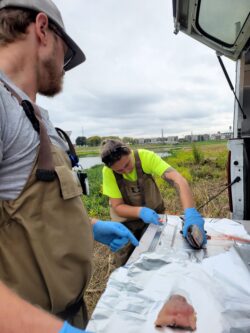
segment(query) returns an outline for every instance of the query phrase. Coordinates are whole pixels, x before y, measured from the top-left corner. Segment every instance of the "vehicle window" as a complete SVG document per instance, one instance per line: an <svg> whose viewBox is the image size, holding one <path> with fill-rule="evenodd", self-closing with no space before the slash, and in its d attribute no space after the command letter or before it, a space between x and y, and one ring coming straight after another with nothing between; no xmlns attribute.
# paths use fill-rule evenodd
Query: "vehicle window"
<svg viewBox="0 0 250 333"><path fill-rule="evenodd" d="M220 41L224 44L230 46L234 45L235 42L246 21L247 17L249 16L250 6L250 0L200 0L198 10L198 21L197 19L198 27L202 33L206 34L215 39Z"/></svg>

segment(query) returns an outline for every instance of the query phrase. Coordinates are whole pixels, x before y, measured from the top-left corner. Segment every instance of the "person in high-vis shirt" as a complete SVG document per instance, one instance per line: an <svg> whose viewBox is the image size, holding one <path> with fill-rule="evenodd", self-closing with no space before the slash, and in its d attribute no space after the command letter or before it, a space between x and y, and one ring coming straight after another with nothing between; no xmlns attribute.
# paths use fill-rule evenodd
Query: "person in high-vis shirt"
<svg viewBox="0 0 250 333"><path fill-rule="evenodd" d="M108 139L104 141L101 148L101 157L102 161L105 165L103 168L103 194L109 197L110 211L110 216L113 221L120 221L133 232L137 239L141 238L147 228L149 223L160 224L161 222L158 214L164 214L166 210L165 204L157 185L153 177L155 175L159 176L175 187L179 195L183 210L184 210L185 222L183 229L183 234L186 238L189 226L196 225L200 228L203 236L203 243L206 244L206 235L204 229L204 221L202 217L194 207L194 202L190 186L184 177L167 163L158 155L151 151L144 149L140 149L133 151L130 147L119 140ZM115 260L117 266L123 265L126 261L133 250L134 246L130 245L125 248L117 252Z"/></svg>
<svg viewBox="0 0 250 333"><path fill-rule="evenodd" d="M0 7L0 282L0 333L35 333L71 333L84 332L87 322L87 313L83 297L91 276L92 269L93 239L106 245L113 251L117 251L130 241L137 246L138 242L130 231L120 223L109 223L95 219L89 219L81 200L82 188L78 178L71 168L77 162L73 146L70 142L61 138L49 120L47 112L36 105L36 97L38 93L47 96L53 96L61 91L64 73L83 62L85 57L82 51L66 32L59 10L51 0L0 0Z"/></svg>

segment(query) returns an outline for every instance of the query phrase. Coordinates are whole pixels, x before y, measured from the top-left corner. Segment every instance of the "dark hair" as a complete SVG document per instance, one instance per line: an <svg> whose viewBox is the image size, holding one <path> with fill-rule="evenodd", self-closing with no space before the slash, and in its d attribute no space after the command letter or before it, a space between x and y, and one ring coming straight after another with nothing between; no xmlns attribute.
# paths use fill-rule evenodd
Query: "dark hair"
<svg viewBox="0 0 250 333"><path fill-rule="evenodd" d="M131 153L131 149L125 144L121 141L119 140L109 139L102 142L101 155L102 162L107 166L110 167L116 162L120 160L124 155L128 155Z"/></svg>

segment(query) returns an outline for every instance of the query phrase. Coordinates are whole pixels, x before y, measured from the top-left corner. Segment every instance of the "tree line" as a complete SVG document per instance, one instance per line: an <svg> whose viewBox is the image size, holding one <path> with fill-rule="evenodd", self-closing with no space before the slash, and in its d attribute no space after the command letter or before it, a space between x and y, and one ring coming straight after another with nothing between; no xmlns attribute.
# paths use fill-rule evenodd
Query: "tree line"
<svg viewBox="0 0 250 333"><path fill-rule="evenodd" d="M99 146L103 140L108 139L119 139L126 143L130 144L134 144L138 143L138 139L137 139L130 137L125 137L121 138L117 136L110 136L106 137L94 136L88 137L88 138L84 136L78 136L76 139L75 144L78 146L91 146L91 147L95 146Z"/></svg>

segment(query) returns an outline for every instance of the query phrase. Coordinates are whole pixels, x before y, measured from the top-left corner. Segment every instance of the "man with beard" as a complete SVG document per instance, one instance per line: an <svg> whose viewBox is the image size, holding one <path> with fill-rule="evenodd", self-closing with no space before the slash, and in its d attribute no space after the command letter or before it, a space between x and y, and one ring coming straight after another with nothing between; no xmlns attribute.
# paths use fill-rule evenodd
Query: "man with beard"
<svg viewBox="0 0 250 333"><path fill-rule="evenodd" d="M70 325L85 328L87 321L86 308L83 301L83 295L91 276L93 238L110 247L111 251L116 251L130 241L137 246L138 242L128 229L119 223L108 223L95 219L89 220L81 200L82 189L78 177L71 171L77 159L69 143L70 151L49 120L47 112L35 105L37 92L46 96L53 96L61 91L64 72L82 63L85 59L83 52L67 34L59 11L51 0L0 0L0 281L0 333L20 332L53 333L66 333L83 332ZM54 316L46 313L32 305L51 312Z"/></svg>

